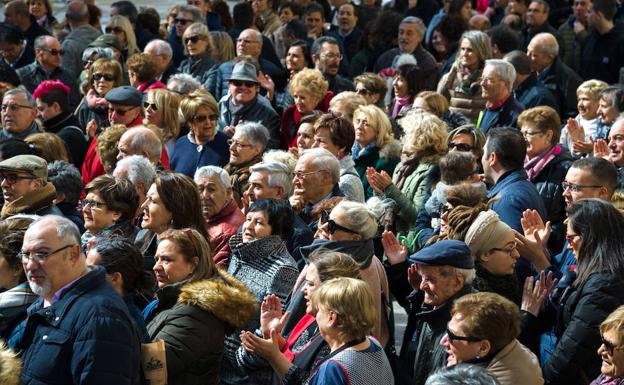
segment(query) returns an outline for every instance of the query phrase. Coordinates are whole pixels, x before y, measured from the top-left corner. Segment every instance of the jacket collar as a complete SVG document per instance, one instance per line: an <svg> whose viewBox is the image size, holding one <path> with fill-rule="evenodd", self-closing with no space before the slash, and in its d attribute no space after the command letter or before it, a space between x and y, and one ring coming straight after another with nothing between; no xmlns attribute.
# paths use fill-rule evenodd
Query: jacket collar
<svg viewBox="0 0 624 385"><path fill-rule="evenodd" d="M207 220L206 223L209 225L219 222L224 218L229 216L234 212L239 209L234 198L231 197L224 207L215 215Z"/></svg>
<svg viewBox="0 0 624 385"><path fill-rule="evenodd" d="M524 169L517 169L508 171L501 176L496 183L491 189L488 194L488 198L494 197L502 190L512 184L520 181L527 180L527 175Z"/></svg>
<svg viewBox="0 0 624 385"><path fill-rule="evenodd" d="M369 267L375 252L372 239L361 241L345 240L347 241L333 241L320 239L316 239L309 245L300 247L301 254L307 262L309 255L315 250L323 248L333 251L342 252L348 254L357 262L361 269L365 269Z"/></svg>

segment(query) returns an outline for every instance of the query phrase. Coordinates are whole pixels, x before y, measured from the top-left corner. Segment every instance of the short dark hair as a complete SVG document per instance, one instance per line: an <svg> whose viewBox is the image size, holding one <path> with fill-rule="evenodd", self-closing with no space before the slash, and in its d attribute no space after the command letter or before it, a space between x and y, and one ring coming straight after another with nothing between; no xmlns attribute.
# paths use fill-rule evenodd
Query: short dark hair
<svg viewBox="0 0 624 385"><path fill-rule="evenodd" d="M232 16L234 25L245 28L249 27L253 24L254 14L253 9L250 2L240 2L234 6L232 12Z"/></svg>
<svg viewBox="0 0 624 385"><path fill-rule="evenodd" d="M595 182L595 184L601 185L607 188L610 197L613 193L617 185L618 179L618 172L614 164L606 159L594 157L585 157L587 158L582 158L575 161L571 164L570 168L576 168L587 172Z"/></svg>
<svg viewBox="0 0 624 385"><path fill-rule="evenodd" d="M278 8L278 13L281 13L282 10L286 8L290 9L294 15L298 15L301 18L303 15L303 8L298 4L294 2L289 1L287 2L281 3Z"/></svg>
<svg viewBox="0 0 624 385"><path fill-rule="evenodd" d="M402 64L397 68L396 73L401 76L406 80L408 87L408 94L413 100L419 92L427 89L427 83L433 74L437 69L430 70L426 70L420 69L417 65L413 64Z"/></svg>
<svg viewBox="0 0 624 385"><path fill-rule="evenodd" d="M314 41L314 42L311 49L311 54L314 55L318 56L322 47L322 45L326 43L338 46L340 49L340 45L339 43L334 37L328 36L322 36L318 38Z"/></svg>
<svg viewBox="0 0 624 385"><path fill-rule="evenodd" d="M593 9L597 12L601 12L604 18L612 22L617 12L617 5L616 0L593 0L592 5Z"/></svg>
<svg viewBox="0 0 624 385"><path fill-rule="evenodd" d="M135 5L131 1L125 0L120 0L122 1L117 1L111 4L111 7L117 8L118 14L119 14L128 18L130 22L134 25L136 23L138 15L138 11Z"/></svg>
<svg viewBox="0 0 624 385"><path fill-rule="evenodd" d="M492 46L496 45L498 49L501 53L505 54L512 51L520 49L520 38L519 34L508 26L503 24L501 24L495 27L494 27L487 31L487 32L490 37Z"/></svg>
<svg viewBox="0 0 624 385"><path fill-rule="evenodd" d="M331 112L321 115L314 125L314 129L315 133L319 129L326 129L329 131L333 144L339 148L345 148L345 155L350 154L355 138L354 128L352 122L344 117Z"/></svg>
<svg viewBox="0 0 624 385"><path fill-rule="evenodd" d="M127 178L118 178L108 175L103 175L94 179L85 186L85 193L87 194L91 191L97 192L104 201L107 208L113 211L119 211L121 215L117 222L121 222L131 220L135 215L139 205L139 199L137 191L133 184Z"/></svg>
<svg viewBox="0 0 624 385"><path fill-rule="evenodd" d="M439 164L441 176L441 180L448 185L454 185L466 181L472 174L473 176L476 163L476 159L472 153L468 152L454 151L447 154L440 159Z"/></svg>
<svg viewBox="0 0 624 385"><path fill-rule="evenodd" d="M291 36L300 41L305 41L307 38L307 29L303 21L295 19L288 21L284 26L285 31L287 36ZM308 52L308 47L306 42L306 47L304 52ZM289 45L292 46L294 42Z"/></svg>
<svg viewBox="0 0 624 385"><path fill-rule="evenodd" d="M70 205L76 206L80 197L83 183L80 172L75 166L65 161L58 160L48 164L47 168L48 172L48 181L54 185L57 193L62 193L65 197L63 201Z"/></svg>
<svg viewBox="0 0 624 385"><path fill-rule="evenodd" d="M137 24L148 31L157 36L159 35L160 21L160 16L155 9L150 7L142 9L138 14L137 19Z"/></svg>
<svg viewBox="0 0 624 385"><path fill-rule="evenodd" d="M266 213L269 225L272 227L272 235L277 235L283 240L289 240L293 235L294 211L287 200L266 199L262 199L255 202L249 207L249 212L255 212L262 211Z"/></svg>
<svg viewBox="0 0 624 385"><path fill-rule="evenodd" d="M23 140L15 138L9 138L0 140L0 160L5 160L13 157L19 155L37 155L37 151L33 145L27 143Z"/></svg>
<svg viewBox="0 0 624 385"><path fill-rule="evenodd" d="M495 127L488 131L485 151L486 155L495 153L500 164L505 170L514 170L523 168L526 155L526 143L523 136L516 128L510 127Z"/></svg>
<svg viewBox="0 0 624 385"><path fill-rule="evenodd" d="M531 65L531 61L527 54L523 51L518 50L514 50L509 52L505 55L503 59L513 65L515 69L517 74L524 75L528 75L532 72Z"/></svg>
<svg viewBox="0 0 624 385"><path fill-rule="evenodd" d="M15 25L4 22L5 23L0 23L0 42L4 42L12 44L18 44L23 42L24 36L20 29Z"/></svg>
<svg viewBox="0 0 624 385"><path fill-rule="evenodd" d="M306 6L303 12L304 17L312 13L319 12L324 20L326 17L324 9L321 5L315 2L311 2L310 4Z"/></svg>
<svg viewBox="0 0 624 385"><path fill-rule="evenodd" d="M288 46L287 53L290 48L295 47L300 47L304 55L304 57L306 61L306 67L309 67L312 62L310 55L310 48L307 42L306 41L307 37L304 37L306 38L295 40ZM284 26L288 28L293 21L295 21L296 20L292 20Z"/></svg>

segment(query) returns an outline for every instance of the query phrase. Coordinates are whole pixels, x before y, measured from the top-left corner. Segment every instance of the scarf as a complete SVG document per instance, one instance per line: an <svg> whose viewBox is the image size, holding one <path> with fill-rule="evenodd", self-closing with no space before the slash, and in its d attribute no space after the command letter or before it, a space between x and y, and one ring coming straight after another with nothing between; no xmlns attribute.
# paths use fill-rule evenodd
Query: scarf
<svg viewBox="0 0 624 385"><path fill-rule="evenodd" d="M309 255L315 250L323 248L333 251L342 252L351 256L361 269L365 269L369 267L374 256L375 251L372 239L358 241L360 240L330 241L332 240L315 239L311 244L300 248L301 253L307 262Z"/></svg>
<svg viewBox="0 0 624 385"><path fill-rule="evenodd" d="M526 173L527 171L528 178L532 183L533 181L550 161L555 158L555 156L561 153L562 149L560 145L557 144L552 147L546 150L540 154L536 156L531 159L528 158L528 155L525 157L524 166Z"/></svg>
<svg viewBox="0 0 624 385"><path fill-rule="evenodd" d="M98 107L101 107L107 109L108 107L108 101L103 97L98 96L94 89L90 89L85 96L88 106L91 109Z"/></svg>
<svg viewBox="0 0 624 385"><path fill-rule="evenodd" d="M478 263L476 265L476 275L472 286L480 292L492 292L500 295L519 305L521 303L522 295L518 281L515 274L499 276L491 273L484 268Z"/></svg>
<svg viewBox="0 0 624 385"><path fill-rule="evenodd" d="M459 81L454 90L470 95L475 95L481 91L480 83L480 79L482 71L481 69L471 71L460 63L458 63L458 73Z"/></svg>
<svg viewBox="0 0 624 385"><path fill-rule="evenodd" d="M410 95L400 97L396 97L394 107L393 106L392 118L395 119L399 114L403 107L408 106L411 104Z"/></svg>
<svg viewBox="0 0 624 385"><path fill-rule="evenodd" d="M21 213L33 213L39 210L52 205L53 204L53 200L56 196L56 191L54 186L51 182L47 182L44 186L36 190L29 192L9 203L7 203L2 207L1 214L2 219Z"/></svg>
<svg viewBox="0 0 624 385"><path fill-rule="evenodd" d="M395 184L398 189L402 190L404 184L408 176L411 175L414 170L418 167L419 163L420 157L413 156L408 159L402 163L396 171L396 180Z"/></svg>

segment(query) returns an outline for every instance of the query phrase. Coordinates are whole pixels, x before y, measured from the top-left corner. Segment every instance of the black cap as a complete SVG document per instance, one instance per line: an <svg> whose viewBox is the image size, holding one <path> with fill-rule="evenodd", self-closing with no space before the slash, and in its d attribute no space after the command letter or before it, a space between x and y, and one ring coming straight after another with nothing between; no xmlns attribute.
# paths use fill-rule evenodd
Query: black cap
<svg viewBox="0 0 624 385"><path fill-rule="evenodd" d="M108 102L116 104L132 106L137 107L142 105L142 95L138 90L133 87L129 86L122 86L111 89L105 96L105 98Z"/></svg>
<svg viewBox="0 0 624 385"><path fill-rule="evenodd" d="M455 240L443 240L435 243L420 250L408 258L414 263L427 266L449 266L464 269L470 269L474 268L474 262L469 248L464 242Z"/></svg>

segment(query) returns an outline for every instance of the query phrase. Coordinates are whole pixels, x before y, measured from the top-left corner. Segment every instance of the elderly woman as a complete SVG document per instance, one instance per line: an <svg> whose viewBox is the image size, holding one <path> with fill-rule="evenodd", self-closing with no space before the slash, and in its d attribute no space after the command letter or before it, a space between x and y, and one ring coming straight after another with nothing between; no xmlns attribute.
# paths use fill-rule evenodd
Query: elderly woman
<svg viewBox="0 0 624 385"><path fill-rule="evenodd" d="M564 200L562 183L573 160L568 150L558 144L561 124L558 113L549 106L539 106L523 111L518 118L518 124L527 144L526 157L523 164L529 180L535 185L547 209L547 220L551 222L553 232L548 241L550 250L560 250L564 242L563 236L565 231L563 222L566 218L566 205Z"/></svg>
<svg viewBox="0 0 624 385"><path fill-rule="evenodd" d="M94 120L98 128L104 127L108 126L108 103L104 98L107 93L112 89L121 86L123 82L122 66L115 59L98 59L92 64L89 79L89 89L79 106L76 113L81 128L85 131L87 124Z"/></svg>
<svg viewBox="0 0 624 385"><path fill-rule="evenodd" d="M249 185L250 167L262 161L262 156L267 146L269 138L269 132L265 127L257 123L250 122L237 125L235 135L228 142L230 149L230 162L223 168L229 173L234 199L241 208L241 198Z"/></svg>
<svg viewBox="0 0 624 385"><path fill-rule="evenodd" d="M289 90L294 99L294 103L284 111L281 120L281 135L282 141L281 148L288 149L286 148L296 147L297 137L297 129L302 117L311 113L317 109L325 113L328 109L328 103L334 93L328 92L328 82L318 70L309 69L305 68L298 72L291 80L289 86Z"/></svg>
<svg viewBox="0 0 624 385"><path fill-rule="evenodd" d="M369 105L367 106L362 106L355 111L354 115L353 124L355 131L355 140L352 149L352 157L355 163L355 168L362 182L366 200L374 195L374 189L369 183L367 176L368 169L371 168L378 172L384 171L388 174L393 173L396 166L399 163L401 155L401 144L392 137L392 127L389 119L385 113L376 106Z"/></svg>
<svg viewBox="0 0 624 385"><path fill-rule="evenodd" d="M166 88L165 84L156 79L158 75L155 58L151 55L146 53L138 53L133 55L127 60L126 65L131 86L135 88L140 92L144 94L148 91L152 89Z"/></svg>
<svg viewBox="0 0 624 385"><path fill-rule="evenodd" d="M239 281L230 275L217 269L212 260L209 246L204 236L194 229L167 230L160 235L158 248L155 255L156 263L153 268L158 284L157 299L149 305L144 312L147 329L151 340L162 339L165 344L168 384L208 384L215 385L219 383L219 372L223 356L226 335L232 331L245 325L254 315L256 311L254 295Z"/></svg>
<svg viewBox="0 0 624 385"><path fill-rule="evenodd" d="M453 112L449 110L449 103L447 99L439 93L432 91L423 91L416 95L413 105L413 109L417 111L420 110L434 114L445 122L450 130L469 123L469 121L466 117L459 113Z"/></svg>
<svg viewBox="0 0 624 385"><path fill-rule="evenodd" d="M405 115L412 107L413 101L417 94L426 89L426 84L432 76L435 76L436 69L425 71L421 70L416 64L403 64L398 67L394 76L392 84L393 86L393 100L390 109L392 119L397 119Z"/></svg>
<svg viewBox="0 0 624 385"><path fill-rule="evenodd" d="M454 112L459 112L468 118L472 123L476 123L479 114L485 107L485 100L481 95L481 74L484 67L485 61L492 58L490 39L487 34L479 31L467 31L462 35L458 52L455 62L449 72L443 76L438 85L437 92L441 94L450 100L450 110Z"/></svg>
<svg viewBox="0 0 624 385"><path fill-rule="evenodd" d="M33 217L17 215L0 222L0 287L3 291L0 295L0 317L2 321L0 325L0 338L6 341L17 325L25 319L27 315L26 309L39 297L30 290L30 288L22 266L20 255L24 234L29 224L33 221Z"/></svg>
<svg viewBox="0 0 624 385"><path fill-rule="evenodd" d="M598 354L602 360L601 373L590 385L605 385L607 384L620 385L624 382L624 349L622 349L623 341L622 335L624 326L624 306L620 306L607 317L600 325L600 331L602 344L598 350Z"/></svg>
<svg viewBox="0 0 624 385"><path fill-rule="evenodd" d="M169 157L172 157L175 144L180 132L180 124L178 111L179 105L179 99L177 95L169 90L161 89L151 89L146 93L146 98L143 104L145 115L143 120L143 124L152 124L160 128L162 135L162 141Z"/></svg>
<svg viewBox="0 0 624 385"><path fill-rule="evenodd" d="M137 231L132 222L139 205L139 200L137 192L133 184L127 179L117 179L109 175L104 175L94 179L85 186L86 197L82 202L83 214L86 232L82 236L82 250L87 250L89 242L98 240L107 237L119 237L133 241Z"/></svg>
<svg viewBox="0 0 624 385"><path fill-rule="evenodd" d="M262 199L255 202L251 205L246 215L246 219L242 226L242 235L229 238L232 251L227 271L252 290L259 305L268 294L275 294L281 303L285 303L295 283L298 273L296 263L287 250L285 241L292 237L293 229L294 214L288 202L283 200ZM226 336L225 357L221 372L222 382L227 383L269 383L273 372L269 369L248 370L240 365L237 352L241 343L238 331ZM258 312L253 319L244 327L248 330L256 330L260 325L260 315Z"/></svg>
<svg viewBox="0 0 624 385"><path fill-rule="evenodd" d="M525 384L540 385L544 383L539 363L536 356L516 339L520 333L520 312L517 305L495 293L476 293L465 295L454 301L451 313L451 319L447 326L447 332L440 342L446 349L448 355L447 362L448 366L464 363L469 363L484 367L495 377L501 385Z"/></svg>
<svg viewBox="0 0 624 385"><path fill-rule="evenodd" d="M329 113L321 116L314 125L313 148L324 148L333 154L339 161L341 170L340 177L339 186L344 195L350 199L359 202L364 202L364 190L358 174L354 167L355 163L351 157L351 151L355 137L353 126L349 120L342 116L337 115L333 113Z"/></svg>
<svg viewBox="0 0 624 385"><path fill-rule="evenodd" d="M105 29L105 33L114 35L118 40L122 48L122 62L126 60L133 55L140 52L137 46L136 36L131 23L126 16L116 15L111 17L107 26Z"/></svg>
<svg viewBox="0 0 624 385"><path fill-rule="evenodd" d="M362 106L369 104L364 97L352 91L343 91L333 97L330 102L329 111L335 114L344 116L346 118L351 121L353 120L353 115L356 109Z"/></svg>
<svg viewBox="0 0 624 385"><path fill-rule="evenodd" d="M216 101L209 93L202 91L194 91L180 102L179 112L182 117L189 125L190 129L188 134L179 138L174 147L172 156L170 160L170 165L173 171L182 173L189 176L193 176L196 170L205 165L215 165L221 167L228 163L229 151L227 142L228 138L226 134L217 130L217 121L219 117L219 111Z"/></svg>
<svg viewBox="0 0 624 385"><path fill-rule="evenodd" d="M187 56L180 64L178 68L179 72L191 75L204 84L210 81L215 82L219 63L211 57L214 45L210 34L206 25L202 23L192 23L184 32L182 40L184 44L184 51Z"/></svg>
<svg viewBox="0 0 624 385"><path fill-rule="evenodd" d="M169 229L179 229L189 227L199 231L201 235L209 239L203 222L200 197L197 186L192 179L185 175L174 173L161 173L150 187L146 194L146 199L140 207L143 211L141 224L142 230L137 234L135 243L140 249L145 259L146 268L151 269L154 263L153 259L158 243L158 235Z"/></svg>
<svg viewBox="0 0 624 385"><path fill-rule="evenodd" d="M355 92L365 98L368 104L374 105L380 108L384 108L383 104L388 87L385 80L380 75L368 72L366 72L354 78Z"/></svg>

